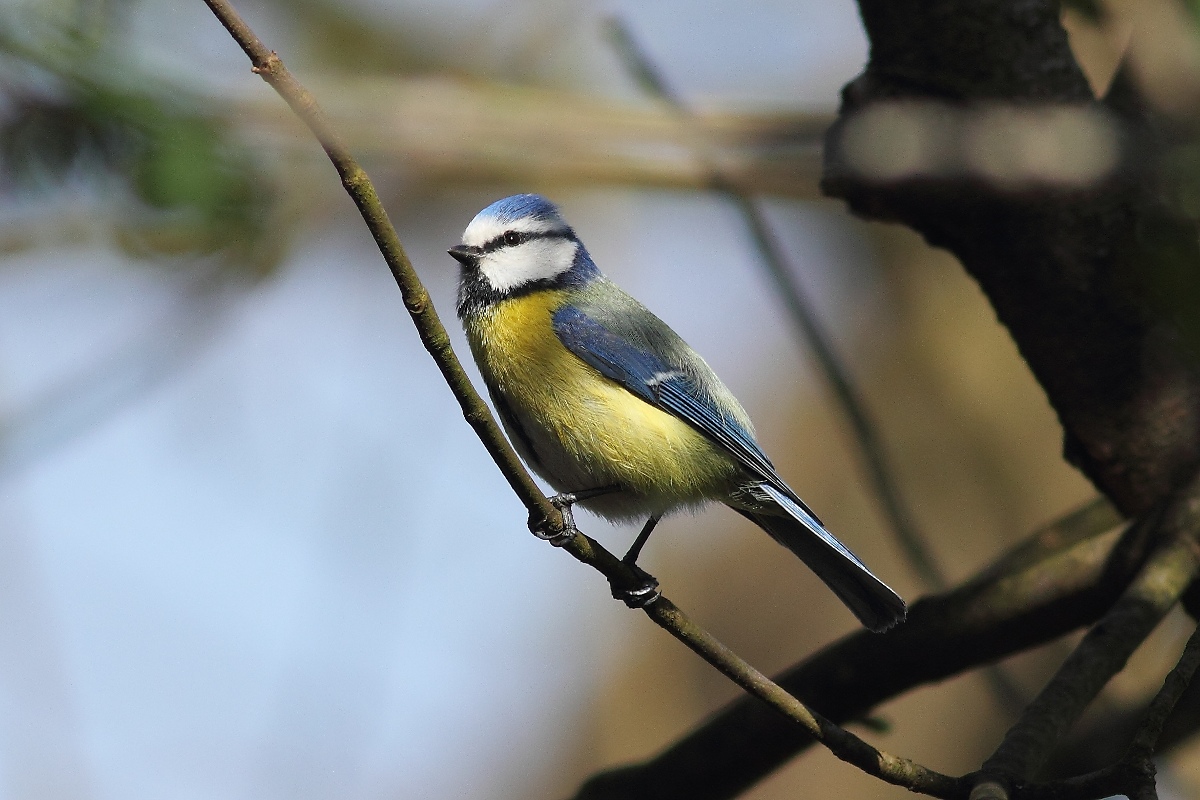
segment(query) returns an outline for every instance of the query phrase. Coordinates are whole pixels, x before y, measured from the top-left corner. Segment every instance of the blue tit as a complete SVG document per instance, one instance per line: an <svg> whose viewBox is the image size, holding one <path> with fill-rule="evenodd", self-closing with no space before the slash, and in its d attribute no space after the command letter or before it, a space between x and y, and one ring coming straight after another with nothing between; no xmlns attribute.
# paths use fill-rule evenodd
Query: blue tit
<svg viewBox="0 0 1200 800"><path fill-rule="evenodd" d="M501 199L481 211L466 228L461 243L448 251L462 265L457 310L473 354L505 430L521 458L564 497L614 522L649 518L624 561L632 565L654 526L664 514L717 500L745 516L802 559L868 628L882 632L905 618L905 602L830 533L777 472L756 441L748 414L705 362L674 331L600 272L582 243L551 202L538 195L524 194Z"/></svg>

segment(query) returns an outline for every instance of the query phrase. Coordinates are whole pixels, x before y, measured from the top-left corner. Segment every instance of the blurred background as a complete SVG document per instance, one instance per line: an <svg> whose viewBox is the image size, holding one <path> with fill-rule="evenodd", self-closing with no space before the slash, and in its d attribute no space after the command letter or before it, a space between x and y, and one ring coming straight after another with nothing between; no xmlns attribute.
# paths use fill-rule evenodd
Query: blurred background
<svg viewBox="0 0 1200 800"><path fill-rule="evenodd" d="M527 534L524 513L469 428L418 341L391 277L323 154L199 0L5 0L0 9L0 798L565 798L594 770L650 756L737 695L737 689L643 618L611 600L601 577ZM744 402L780 471L839 536L911 601L929 588L910 564L874 494L852 432L733 203L705 188L712 163L755 195L797 281L862 395L901 498L948 580L961 580L1036 527L1092 499L1095 490L1061 459L1058 421L980 292L951 258L901 228L862 224L818 194L821 132L836 110L838 90L862 69L868 48L852 0L687 3L560 0L253 0L238 9L325 105L376 181L411 256L464 355L453 311L457 266L445 253L478 209L511 192L540 191L557 201L603 270L682 333ZM716 508L666 520L642 560L676 602L763 671L780 670L854 628L854 620L801 564L731 512ZM879 710L892 730L864 734L887 749L951 774L971 770L994 747L1015 713L975 674L915 692ZM906 796L815 749L747 794L757 800L830 792L865 798ZM1129 9L1115 3L1107 15L1066 11L1089 74L1102 90L1130 36ZM1105 709L1141 702L1181 648L1187 624L1172 617L1103 698ZM696 116L691 121L645 90L612 33L616 19ZM1032 695L1064 652L1062 642L1005 665L1019 689ZM1185 748L1162 767L1175 794L1200 794L1200 768ZM581 514L582 528L619 552L636 533Z"/></svg>

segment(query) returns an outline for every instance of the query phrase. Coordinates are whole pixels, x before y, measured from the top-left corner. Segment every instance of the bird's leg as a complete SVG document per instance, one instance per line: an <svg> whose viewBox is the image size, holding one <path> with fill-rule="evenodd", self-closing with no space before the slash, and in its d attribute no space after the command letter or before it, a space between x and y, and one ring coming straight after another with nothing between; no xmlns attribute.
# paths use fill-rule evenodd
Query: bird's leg
<svg viewBox="0 0 1200 800"><path fill-rule="evenodd" d="M568 509L575 503L585 501L596 497L621 491L622 487L616 483L604 486L572 492L559 493L549 498L549 502L561 511Z"/></svg>
<svg viewBox="0 0 1200 800"><path fill-rule="evenodd" d="M578 531L573 518L573 504L596 497L621 491L620 485L613 484L574 492L563 492L550 497L549 502L562 514L562 529L555 531L550 529L544 524L539 525L534 522L531 514L530 530L537 537L548 541L555 546L562 546L572 539Z"/></svg>
<svg viewBox="0 0 1200 800"><path fill-rule="evenodd" d="M634 567L639 556L650 535L660 520L660 516L655 515L649 518L628 550L622 559L622 562L629 566Z"/></svg>
<svg viewBox="0 0 1200 800"><path fill-rule="evenodd" d="M632 570L638 578L638 583L628 587L611 586L614 598L622 600L631 608L642 608L650 604L660 596L658 580L636 565L636 561L649 537L659 521L660 516L656 515L649 518L623 558L622 563Z"/></svg>
<svg viewBox="0 0 1200 800"><path fill-rule="evenodd" d="M619 587L615 584L610 584L613 597L622 601L631 608L644 608L660 596L658 580L636 565L636 561L650 534L659 521L659 516L651 516L621 561L636 575L636 583ZM600 496L621 491L623 487L614 484L580 491L559 493L549 498L549 502L561 512L563 524L561 530L555 531L530 523L530 529L534 534L556 546L562 546L571 540L578 531L575 525L572 507L576 503Z"/></svg>

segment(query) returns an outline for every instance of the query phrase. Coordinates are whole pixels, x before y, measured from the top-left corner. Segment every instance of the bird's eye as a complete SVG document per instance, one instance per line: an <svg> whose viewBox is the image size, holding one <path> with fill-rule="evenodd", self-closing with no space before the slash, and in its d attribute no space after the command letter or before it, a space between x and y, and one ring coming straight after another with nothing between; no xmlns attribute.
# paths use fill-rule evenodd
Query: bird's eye
<svg viewBox="0 0 1200 800"><path fill-rule="evenodd" d="M503 239L506 245L518 245L521 241L520 234L514 231L509 231L504 234Z"/></svg>

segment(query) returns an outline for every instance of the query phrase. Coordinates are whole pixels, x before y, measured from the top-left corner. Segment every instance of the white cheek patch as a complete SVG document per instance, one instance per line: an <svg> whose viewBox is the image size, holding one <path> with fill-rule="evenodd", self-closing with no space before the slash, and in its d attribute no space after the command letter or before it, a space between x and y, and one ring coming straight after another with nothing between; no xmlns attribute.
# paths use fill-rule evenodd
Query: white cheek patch
<svg viewBox="0 0 1200 800"><path fill-rule="evenodd" d="M477 216L468 226L464 232L462 239L462 245L481 247L485 244L508 231L514 231L520 233L545 233L558 230L565 230L565 226L560 221L552 220L541 220L530 218L521 219L510 223L503 223L492 217L483 217Z"/></svg>
<svg viewBox="0 0 1200 800"><path fill-rule="evenodd" d="M493 252L483 255L479 263L480 270L494 290L504 293L529 283L555 278L572 268L579 245L573 240L557 238L534 239L516 246L503 247Z"/></svg>

